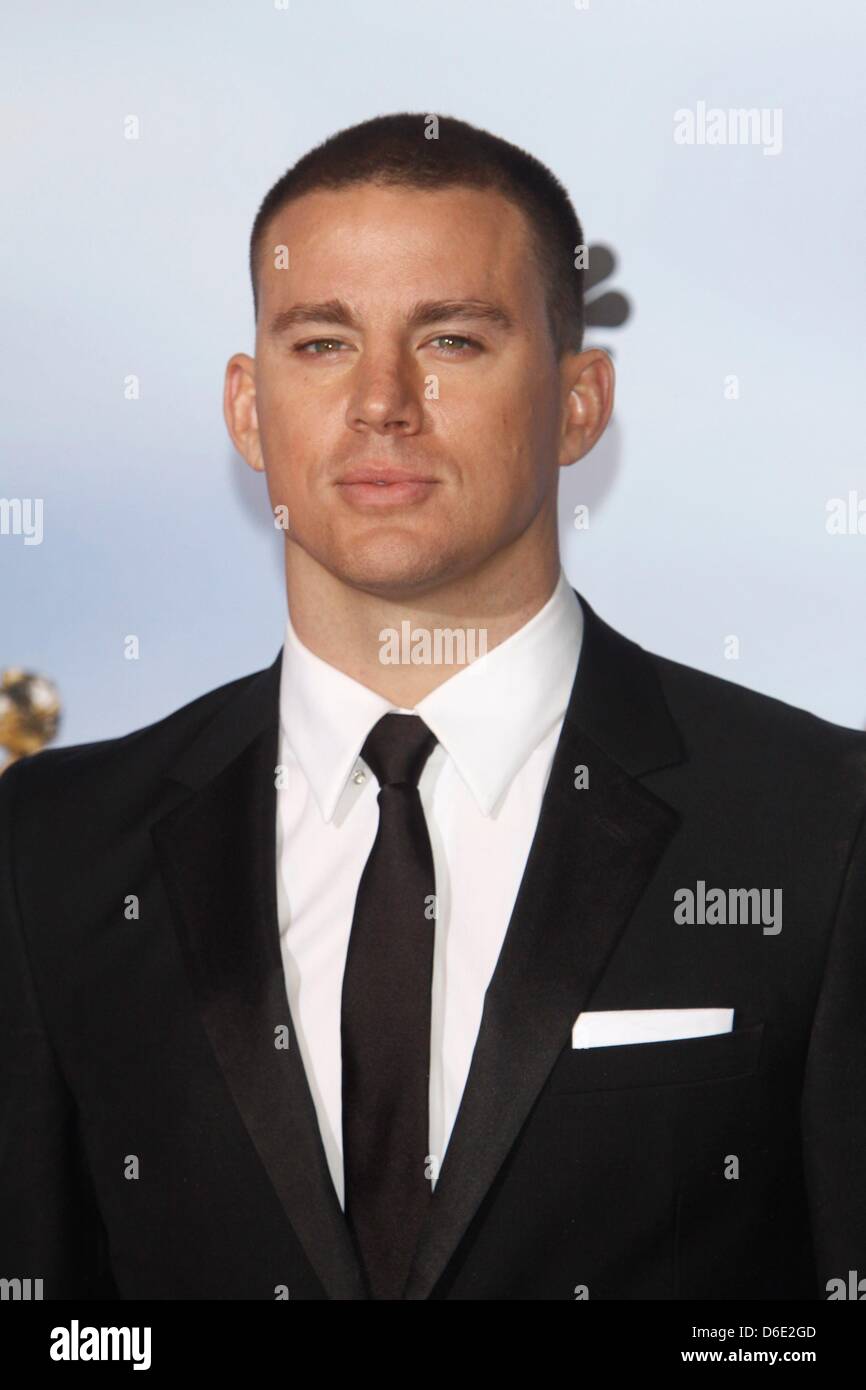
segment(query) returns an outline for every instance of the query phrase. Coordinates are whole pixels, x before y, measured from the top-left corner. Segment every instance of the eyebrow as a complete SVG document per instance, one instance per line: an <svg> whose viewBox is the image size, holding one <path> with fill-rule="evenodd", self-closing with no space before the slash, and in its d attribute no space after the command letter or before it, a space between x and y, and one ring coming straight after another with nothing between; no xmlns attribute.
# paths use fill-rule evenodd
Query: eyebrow
<svg viewBox="0 0 866 1390"><path fill-rule="evenodd" d="M407 316L406 321L408 327L422 327L444 321L484 321L505 331L513 329L513 320L501 306L483 300L430 300L416 302ZM321 302L302 302L277 312L270 321L269 330L271 334L278 334L298 325L308 323L325 323L360 330L360 324L346 303L338 298Z"/></svg>

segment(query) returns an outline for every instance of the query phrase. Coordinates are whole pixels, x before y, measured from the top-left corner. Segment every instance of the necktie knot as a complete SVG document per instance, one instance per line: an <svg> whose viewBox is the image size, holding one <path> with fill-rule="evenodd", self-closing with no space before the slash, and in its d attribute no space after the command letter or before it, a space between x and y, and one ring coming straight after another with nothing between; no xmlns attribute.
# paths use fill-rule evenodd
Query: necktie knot
<svg viewBox="0 0 866 1390"><path fill-rule="evenodd" d="M380 718L369 734L361 751L361 756L371 769L382 787L406 782L416 787L426 762L438 739L419 716L391 711Z"/></svg>

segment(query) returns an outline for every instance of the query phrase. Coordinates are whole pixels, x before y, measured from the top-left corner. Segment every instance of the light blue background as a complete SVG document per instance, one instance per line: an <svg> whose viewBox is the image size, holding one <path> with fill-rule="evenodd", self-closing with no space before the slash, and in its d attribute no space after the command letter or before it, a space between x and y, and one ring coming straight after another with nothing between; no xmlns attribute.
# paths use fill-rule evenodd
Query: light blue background
<svg viewBox="0 0 866 1390"><path fill-rule="evenodd" d="M404 109L458 115L517 142L546 161L569 187L588 240L611 244L620 260L612 283L635 303L625 329L592 333L587 343L613 349L619 378L615 420L600 447L566 474L562 489L563 560L569 577L607 621L654 650L855 727L866 725L866 535L828 536L826 501L866 487L861 421L864 335L863 10L860 0L819 6L788 0L574 4L569 1L352 0L342 3L105 3L23 8L7 21L2 92L5 395L0 496L44 498L44 543L0 535L0 667L20 665L56 679L66 704L60 744L118 735L156 719L207 689L271 662L281 642L285 615L280 534L273 529L264 482L233 454L221 417L222 370L232 351L252 349L252 310L245 258L251 221L266 189L302 153L334 130L376 114ZM707 106L783 108L783 152L765 157L760 147L680 147L673 142L674 111ZM590 504L590 531L577 533L570 523L575 503ZM123 637L138 633L142 659L124 661ZM124 400L126 374L141 377L141 400ZM741 638L741 660L724 660L726 635ZM739 376L741 399L724 400L724 377ZM140 117L141 139L123 139L128 114Z"/></svg>

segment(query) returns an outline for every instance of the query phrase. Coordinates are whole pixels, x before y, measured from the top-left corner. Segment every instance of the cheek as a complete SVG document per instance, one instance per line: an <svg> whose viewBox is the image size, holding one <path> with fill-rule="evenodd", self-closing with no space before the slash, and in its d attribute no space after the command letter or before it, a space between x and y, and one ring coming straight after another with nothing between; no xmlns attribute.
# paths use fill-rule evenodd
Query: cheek
<svg viewBox="0 0 866 1390"><path fill-rule="evenodd" d="M528 376L517 376L508 383L504 383L494 394L479 400L479 406L485 415L489 432L505 445L508 453L513 456L524 454L534 455L545 436L550 424L551 407L547 395L547 383Z"/></svg>
<svg viewBox="0 0 866 1390"><path fill-rule="evenodd" d="M260 393L259 423L265 445L272 444L276 447L299 444L307 429L306 413L310 408L301 396L296 401L287 391L276 386L271 386Z"/></svg>
<svg viewBox="0 0 866 1390"><path fill-rule="evenodd" d="M442 422L445 441L455 457L472 463L474 471L489 477L520 466L520 460L530 451L527 447L527 431L531 421L525 404L516 393L501 390L494 393L482 390L459 403L459 409L449 410Z"/></svg>
<svg viewBox="0 0 866 1390"><path fill-rule="evenodd" d="M261 398L258 412L260 439L267 473L272 484L287 492L301 492L304 483L327 448L327 441L323 432L321 420L311 405L309 397L290 400L285 393L269 392Z"/></svg>
<svg viewBox="0 0 866 1390"><path fill-rule="evenodd" d="M493 460L494 466L501 474L505 473L524 486L530 483L542 471L546 448L543 414L535 411L525 398L516 397L501 403L494 427L495 456Z"/></svg>

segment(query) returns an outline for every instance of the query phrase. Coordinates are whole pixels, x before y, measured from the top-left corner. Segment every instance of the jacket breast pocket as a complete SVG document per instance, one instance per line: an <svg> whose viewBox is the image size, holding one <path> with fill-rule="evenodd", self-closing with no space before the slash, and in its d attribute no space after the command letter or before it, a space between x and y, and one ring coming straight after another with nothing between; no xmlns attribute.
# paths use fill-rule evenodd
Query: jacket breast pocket
<svg viewBox="0 0 866 1390"><path fill-rule="evenodd" d="M758 1069L765 1023L757 1022L726 1033L692 1038L586 1048L569 1048L561 1053L548 1078L543 1095L615 1089L699 1083L750 1075Z"/></svg>

